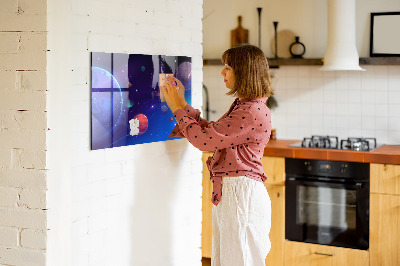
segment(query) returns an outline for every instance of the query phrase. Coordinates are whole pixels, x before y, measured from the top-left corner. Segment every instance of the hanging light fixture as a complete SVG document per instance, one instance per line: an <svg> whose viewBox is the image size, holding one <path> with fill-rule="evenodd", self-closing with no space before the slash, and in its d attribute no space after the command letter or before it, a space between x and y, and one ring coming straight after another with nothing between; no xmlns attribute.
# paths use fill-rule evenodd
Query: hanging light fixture
<svg viewBox="0 0 400 266"><path fill-rule="evenodd" d="M356 8L355 0L328 0L328 40L327 47L325 52L323 65L320 70L327 71L351 70L362 71L366 71L359 66L359 58L356 46L356 24L355 17L356 13L355 6Z"/></svg>

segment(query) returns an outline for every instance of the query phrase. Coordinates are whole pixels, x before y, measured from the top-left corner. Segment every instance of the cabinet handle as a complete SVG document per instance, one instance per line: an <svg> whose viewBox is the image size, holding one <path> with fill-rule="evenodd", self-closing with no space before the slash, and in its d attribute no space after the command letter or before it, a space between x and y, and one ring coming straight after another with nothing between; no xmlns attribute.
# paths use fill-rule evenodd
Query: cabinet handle
<svg viewBox="0 0 400 266"><path fill-rule="evenodd" d="M314 252L314 254L318 255L331 256L335 256L335 254L330 254L324 253Z"/></svg>

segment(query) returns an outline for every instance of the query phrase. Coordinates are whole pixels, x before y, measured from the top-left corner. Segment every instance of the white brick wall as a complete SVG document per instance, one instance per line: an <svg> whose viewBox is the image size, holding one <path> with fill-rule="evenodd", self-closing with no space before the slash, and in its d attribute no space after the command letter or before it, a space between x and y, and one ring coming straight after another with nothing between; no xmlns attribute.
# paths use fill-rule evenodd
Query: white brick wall
<svg viewBox="0 0 400 266"><path fill-rule="evenodd" d="M90 52L137 53L191 56L193 73L192 86L192 102L195 107L201 107L202 61L202 0L155 0L147 1L135 0L99 1L79 0L57 1L48 2L48 57L47 74L48 96L47 100L48 110L47 154L48 182L47 202L48 214L47 264L60 266L81 265L179 265L201 265L201 182L202 178L201 153L189 145L185 139L101 150L90 151Z"/></svg>
<svg viewBox="0 0 400 266"><path fill-rule="evenodd" d="M45 265L45 248L47 219L46 206L46 125L46 46L47 39L46 28L46 1L20 1L4 0L0 4L0 141L0 265Z"/></svg>

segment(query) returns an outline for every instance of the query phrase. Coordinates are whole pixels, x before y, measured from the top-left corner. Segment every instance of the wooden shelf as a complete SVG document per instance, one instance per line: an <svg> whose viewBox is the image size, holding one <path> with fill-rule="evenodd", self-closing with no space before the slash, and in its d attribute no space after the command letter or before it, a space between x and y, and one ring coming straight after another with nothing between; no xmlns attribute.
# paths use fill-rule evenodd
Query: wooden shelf
<svg viewBox="0 0 400 266"><path fill-rule="evenodd" d="M360 65L400 65L400 57L368 57L366 58L360 58L359 63L360 61Z"/></svg>
<svg viewBox="0 0 400 266"><path fill-rule="evenodd" d="M280 66L307 65L323 65L323 58L279 58L277 59L273 58L269 58L268 60L270 68L276 68ZM365 58L359 58L360 65L400 65L400 57L369 57ZM203 65L206 66L219 65L223 65L220 59L203 59Z"/></svg>
<svg viewBox="0 0 400 266"><path fill-rule="evenodd" d="M277 58L279 59L272 58L268 58L268 62L270 67L278 67L282 65L322 65L322 59L320 58ZM222 63L220 59L205 59L204 58L203 63L204 66L209 65L222 65Z"/></svg>

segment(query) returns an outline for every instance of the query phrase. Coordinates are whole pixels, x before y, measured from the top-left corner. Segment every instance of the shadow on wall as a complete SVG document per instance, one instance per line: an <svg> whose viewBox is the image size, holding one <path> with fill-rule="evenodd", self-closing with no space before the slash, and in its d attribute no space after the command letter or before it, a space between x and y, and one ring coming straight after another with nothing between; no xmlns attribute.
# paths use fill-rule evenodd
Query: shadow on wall
<svg viewBox="0 0 400 266"><path fill-rule="evenodd" d="M188 144L186 140L173 140L160 143L160 151L147 152L138 160L136 160L134 173L135 183L133 195L133 204L130 209L132 250L131 251L131 265L173 265L173 261L177 259L173 256L178 253L174 249L174 230L179 230L175 223L176 219L174 215L179 209L178 199L181 188L178 183L180 178L184 171L185 165L184 159Z"/></svg>

